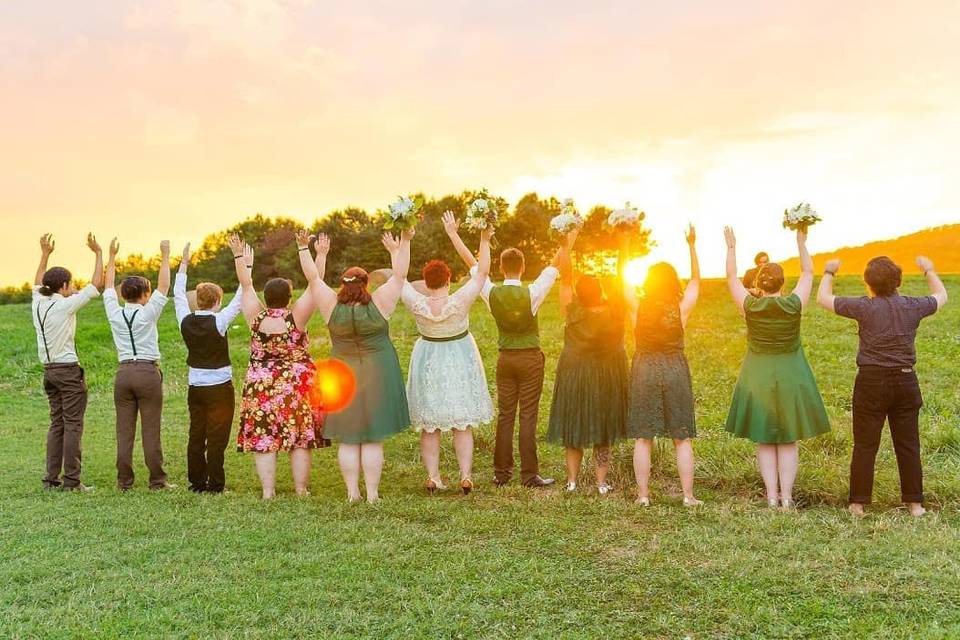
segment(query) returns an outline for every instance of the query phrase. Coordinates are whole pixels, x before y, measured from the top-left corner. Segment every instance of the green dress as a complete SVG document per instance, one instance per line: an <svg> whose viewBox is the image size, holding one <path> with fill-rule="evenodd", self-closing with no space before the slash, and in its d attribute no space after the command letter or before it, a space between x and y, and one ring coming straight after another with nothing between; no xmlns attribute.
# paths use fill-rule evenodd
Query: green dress
<svg viewBox="0 0 960 640"><path fill-rule="evenodd" d="M558 362L547 437L549 441L571 448L607 446L624 437L627 409L628 368L624 342L624 314L621 305L609 303L601 310L588 310L575 301L568 308L564 337L564 347Z"/></svg>
<svg viewBox="0 0 960 640"><path fill-rule="evenodd" d="M364 305L351 305L337 304L332 313L328 325L333 346L331 357L345 362L353 372L356 380L356 394L352 402L342 411L328 415L325 427L325 436L347 444L359 444L381 441L410 427L410 420L404 382L397 354L389 334L389 324L372 302Z"/></svg>
<svg viewBox="0 0 960 640"><path fill-rule="evenodd" d="M805 357L800 340L801 300L796 294L787 296L759 297L748 296L743 303L748 334L748 351L741 370L726 423L726 431L762 444L783 444L814 437L830 430L829 420L812 371Z"/></svg>

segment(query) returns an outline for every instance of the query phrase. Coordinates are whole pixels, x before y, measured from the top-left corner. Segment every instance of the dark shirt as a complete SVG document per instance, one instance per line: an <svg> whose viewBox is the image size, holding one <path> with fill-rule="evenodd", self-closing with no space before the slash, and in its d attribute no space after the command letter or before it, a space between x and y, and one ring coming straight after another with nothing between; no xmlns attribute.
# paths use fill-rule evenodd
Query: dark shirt
<svg viewBox="0 0 960 640"><path fill-rule="evenodd" d="M938 307L936 299L932 296L916 297L907 297L897 294L884 297L836 297L834 307L837 314L857 320L859 327L859 348L856 365L896 368L909 368L916 364L915 338L917 329L922 319L935 313Z"/></svg>

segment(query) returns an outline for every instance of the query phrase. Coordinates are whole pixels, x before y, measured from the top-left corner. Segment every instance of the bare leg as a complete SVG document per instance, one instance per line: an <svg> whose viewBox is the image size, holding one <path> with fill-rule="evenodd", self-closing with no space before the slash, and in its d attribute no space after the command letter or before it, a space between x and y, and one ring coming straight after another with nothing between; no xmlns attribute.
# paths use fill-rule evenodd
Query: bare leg
<svg viewBox="0 0 960 640"><path fill-rule="evenodd" d="M340 444L338 450L338 460L342 475L346 486L348 502L358 501L361 497L359 486L359 480L361 461L361 445L349 444Z"/></svg>
<svg viewBox="0 0 960 640"><path fill-rule="evenodd" d="M576 485L578 478L579 470L582 463L583 453L583 449L573 448L565 448L565 456L568 486L571 484Z"/></svg>
<svg viewBox="0 0 960 640"><path fill-rule="evenodd" d="M674 442L679 477L683 494L688 501L695 501L694 488L694 473L695 469L694 456L691 439L674 439L673 444Z"/></svg>
<svg viewBox="0 0 960 640"><path fill-rule="evenodd" d="M303 448L298 448L290 451L290 459L296 494L300 496L310 495L308 490L311 462L311 453L309 449Z"/></svg>
<svg viewBox="0 0 960 640"><path fill-rule="evenodd" d="M472 469L474 446L474 442L473 433L471 427L463 430L453 429L453 442L459 468L461 481L467 479L472 479Z"/></svg>
<svg viewBox="0 0 960 640"><path fill-rule="evenodd" d="M596 478L597 486L601 487L605 486L609 470L610 458L610 446L593 446L593 455L596 468Z"/></svg>
<svg viewBox="0 0 960 640"><path fill-rule="evenodd" d="M635 475L638 487L638 500L645 500L649 498L649 482L651 467L651 457L652 439L637 438L635 442L634 456L633 460Z"/></svg>
<svg viewBox="0 0 960 640"><path fill-rule="evenodd" d="M428 478L434 482L438 488L443 485L440 475L439 465L440 457L441 433L439 430L429 432L425 430L421 432L420 445L421 457L428 473Z"/></svg>
<svg viewBox="0 0 960 640"><path fill-rule="evenodd" d="M382 443L365 443L361 445L361 463L363 470L365 484L368 503L373 503L379 501L379 487L384 461L384 452Z"/></svg>
<svg viewBox="0 0 960 640"><path fill-rule="evenodd" d="M777 445L773 444L758 444L757 451L757 459L758 467L764 483L765 487L768 504L775 507L779 498L778 487L777 462Z"/></svg>
<svg viewBox="0 0 960 640"><path fill-rule="evenodd" d="M262 453L254 452L255 465L262 487L262 499L272 499L275 495L276 471L277 452Z"/></svg>
<svg viewBox="0 0 960 640"><path fill-rule="evenodd" d="M777 452L777 462L780 485L780 493L781 503L783 507L788 508L793 506L792 492L795 480L798 472L799 462L799 450L797 442L785 444L778 444L776 448Z"/></svg>

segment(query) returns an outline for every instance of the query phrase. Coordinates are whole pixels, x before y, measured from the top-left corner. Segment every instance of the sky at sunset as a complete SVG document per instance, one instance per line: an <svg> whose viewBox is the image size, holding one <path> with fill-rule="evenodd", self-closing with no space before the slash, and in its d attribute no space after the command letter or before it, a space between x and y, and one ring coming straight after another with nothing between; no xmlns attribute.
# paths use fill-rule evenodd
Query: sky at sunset
<svg viewBox="0 0 960 640"><path fill-rule="evenodd" d="M575 198L581 208L630 200L648 212L659 257L678 261L686 274L682 227L689 220L698 225L705 272L722 272L723 224L735 225L743 247L742 262L762 247L779 259L794 254L793 239L779 227L783 208L807 199L826 219L810 233L814 252L898 235L929 226L960 221L960 1L875 2L510 1L308 2L304 0L224 0L106 1L6 0L0 3L0 213L6 244L0 268L0 284L21 283L33 277L39 234L52 230L59 239L54 260L87 279L90 261L82 237L91 228L104 241L119 234L123 251L153 252L164 237L179 247L258 212L310 221L332 209L355 205L373 209L410 190L438 196L484 186L514 202L527 192Z"/></svg>

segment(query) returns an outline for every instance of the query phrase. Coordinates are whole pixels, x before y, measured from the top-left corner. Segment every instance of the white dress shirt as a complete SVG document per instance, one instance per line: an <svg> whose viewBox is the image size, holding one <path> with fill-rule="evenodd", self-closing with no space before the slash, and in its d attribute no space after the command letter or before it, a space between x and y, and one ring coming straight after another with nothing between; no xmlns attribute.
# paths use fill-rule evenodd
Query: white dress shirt
<svg viewBox="0 0 960 640"><path fill-rule="evenodd" d="M232 366L228 366L216 369L198 369L188 366L188 385L193 386L213 386L232 381ZM242 299L242 291L239 287L236 293L227 307L216 313L209 310L198 310L194 312L196 316L215 315L217 329L221 336L226 336L229 326L239 313L241 309ZM177 272L173 289L174 297L174 303L178 326L182 324L183 320L191 313L187 296L187 277L185 273Z"/></svg>
<svg viewBox="0 0 960 640"><path fill-rule="evenodd" d="M552 266L547 266L537 278L534 282L530 283L528 287L531 299L531 310L533 315L537 315L539 309L547 297L552 287L559 276L559 270ZM481 290L481 296L489 308L489 295L494 286L493 282L488 277ZM502 284L504 286L522 286L522 281L514 279L505 279ZM471 276L476 273L477 267L475 266L470 269Z"/></svg>
<svg viewBox="0 0 960 640"><path fill-rule="evenodd" d="M33 287L31 310L37 337L39 359L43 364L60 363L78 363L75 344L76 314L81 308L100 295L98 289L89 283L75 294L65 297L57 293L47 296L41 295L39 286Z"/></svg>
<svg viewBox="0 0 960 640"><path fill-rule="evenodd" d="M115 289L107 288L103 295L104 305L118 354L119 361L135 360L146 361L159 361L161 356L159 351L157 323L168 299L166 295L154 290L146 304L126 303L121 307Z"/></svg>

